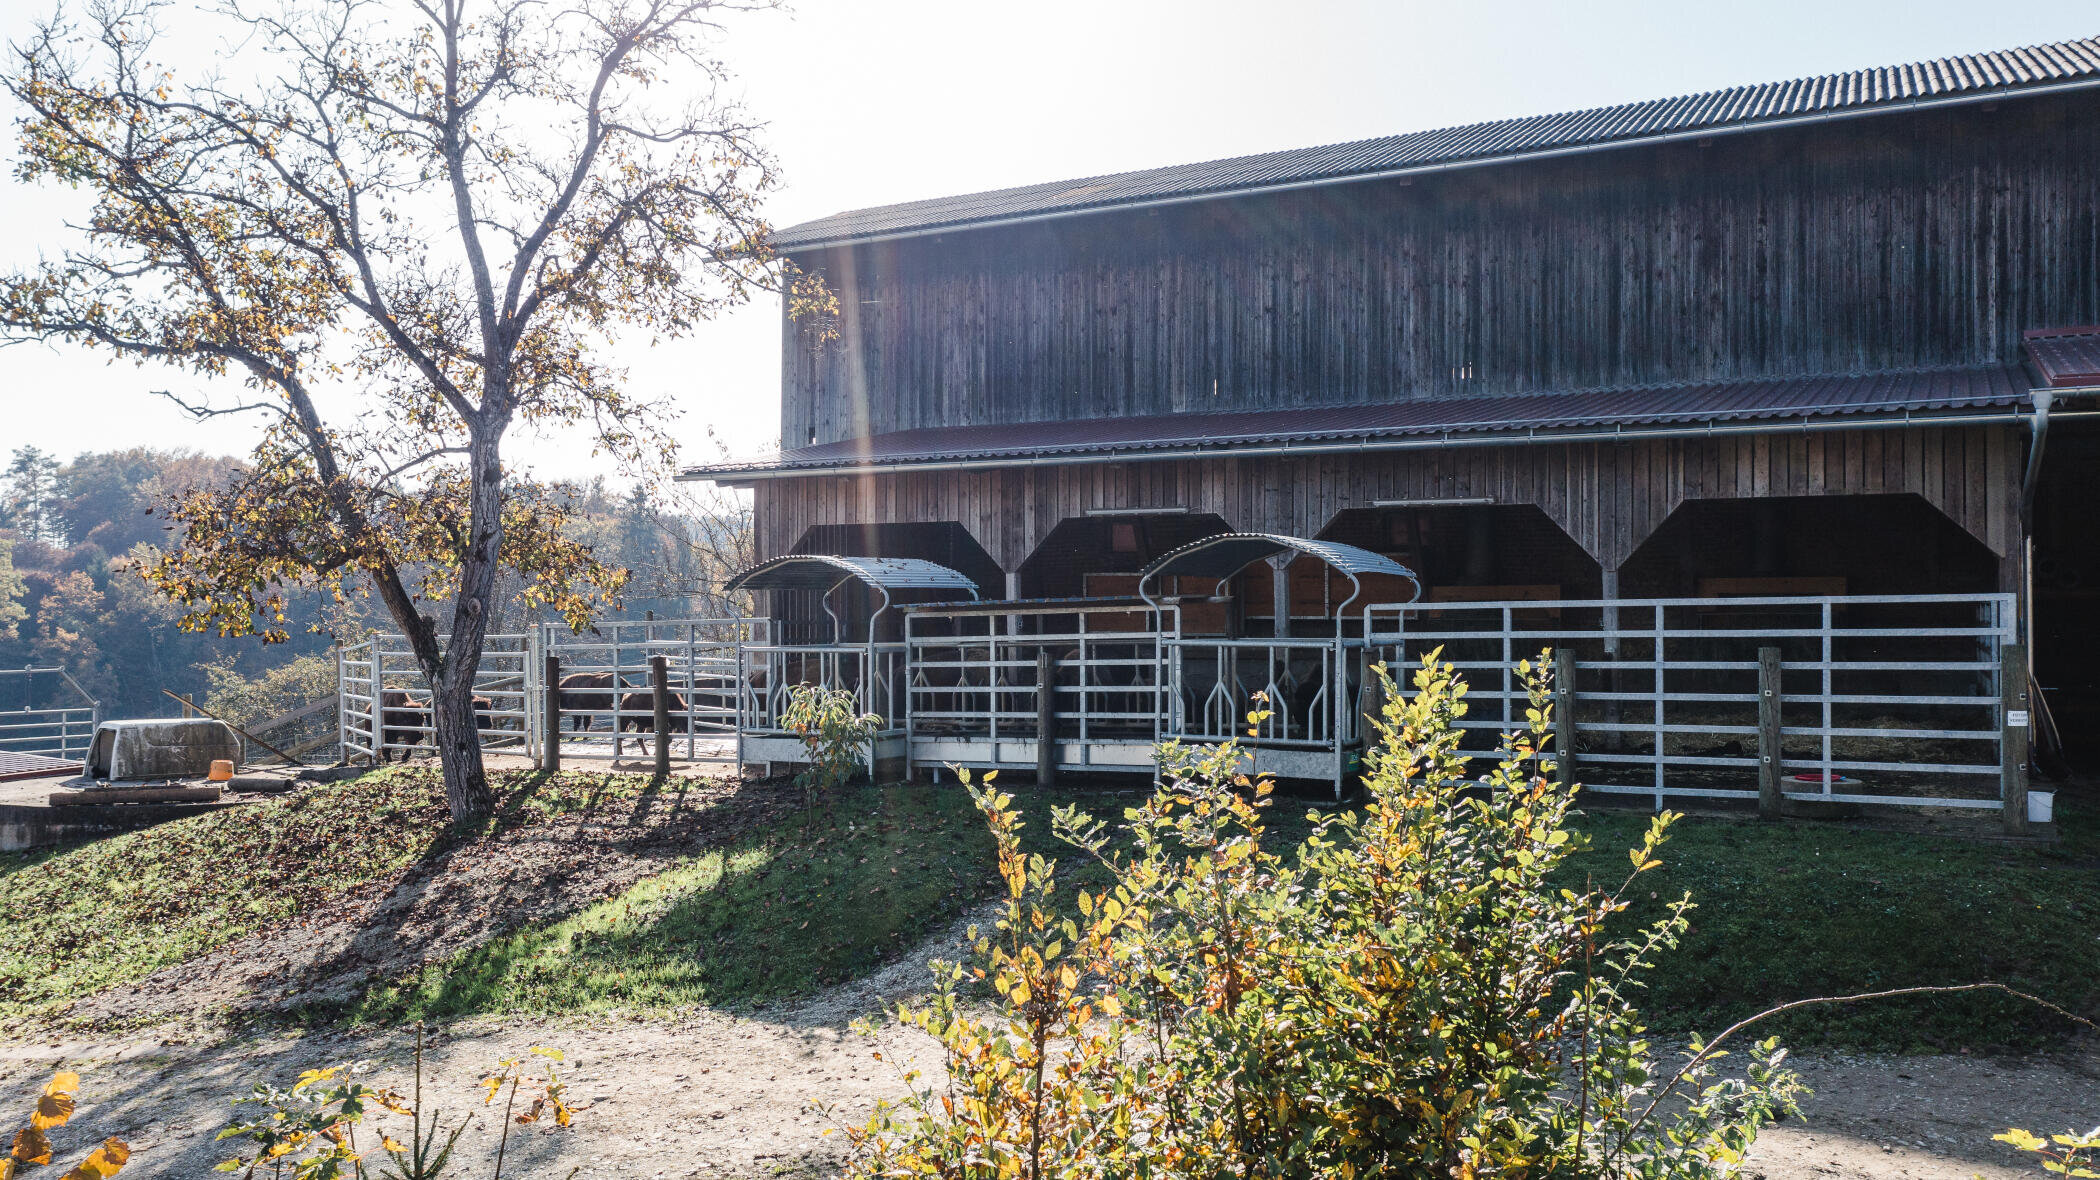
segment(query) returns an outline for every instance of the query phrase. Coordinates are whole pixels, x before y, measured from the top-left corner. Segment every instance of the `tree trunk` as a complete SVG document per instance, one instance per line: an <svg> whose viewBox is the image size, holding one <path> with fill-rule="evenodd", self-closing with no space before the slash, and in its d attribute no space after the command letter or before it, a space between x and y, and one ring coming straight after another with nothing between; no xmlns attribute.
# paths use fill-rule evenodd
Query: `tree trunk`
<svg viewBox="0 0 2100 1180"><path fill-rule="evenodd" d="M473 705L474 669L479 660L463 664L448 658L445 674L432 692L433 742L438 753L448 806L455 824L486 816L493 810L494 797L484 768L477 717Z"/></svg>

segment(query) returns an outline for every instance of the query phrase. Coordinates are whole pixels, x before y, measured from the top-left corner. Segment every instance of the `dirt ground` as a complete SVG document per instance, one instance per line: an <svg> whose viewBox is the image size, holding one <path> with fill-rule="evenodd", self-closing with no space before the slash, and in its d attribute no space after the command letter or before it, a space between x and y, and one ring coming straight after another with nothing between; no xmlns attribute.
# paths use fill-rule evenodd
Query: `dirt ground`
<svg viewBox="0 0 2100 1180"><path fill-rule="evenodd" d="M73 1007L71 1033L20 1026L0 1032L0 1135L25 1116L49 1073L63 1065L83 1075L78 1116L54 1137L67 1167L106 1135L124 1137L136 1152L125 1177L203 1177L231 1153L212 1138L237 1110L228 1103L262 1079L288 1084L305 1068L367 1060L374 1083L408 1090L413 1031L226 1034L218 1022L228 1014L302 1002L445 955L518 921L566 912L668 866L671 859L735 834L780 803L764 791L696 781L676 796L512 832L452 853L340 900L300 922ZM505 1172L512 1177L749 1177L830 1175L846 1148L837 1126L862 1120L878 1098L900 1094L899 1062L929 1063L930 1042L892 1029L872 1044L847 1025L925 987L928 957L956 957L965 923L960 921L886 969L792 1007L746 1015L709 1010L643 1018L494 1019L460 1023L433 1034L424 1086L449 1125L469 1117L456 1176L487 1176L503 1123L474 1084L497 1061L540 1043L565 1050L571 1099L587 1106L567 1132L514 1127ZM2100 1124L2100 1045L2021 1059L1805 1054L1795 1060L1814 1090L1803 1121L1769 1129L1757 1144L1749 1170L1767 1180L2012 1178L2041 1172L1989 1136L2011 1124L2046 1133ZM381 1126L406 1138L398 1119Z"/></svg>
<svg viewBox="0 0 2100 1180"><path fill-rule="evenodd" d="M514 1126L505 1174L518 1177L729 1178L830 1175L844 1156L843 1124L863 1119L877 1099L901 1093L900 1068L932 1065L931 1044L917 1035L889 1028L872 1041L847 1029L852 1018L923 987L925 957L953 954L961 924L875 976L793 1008L745 1017L705 1010L669 1017L471 1021L433 1035L424 1084L449 1125L468 1117L457 1176L486 1175L496 1150L501 1118L481 1102L476 1082L495 1062L539 1043L564 1049L571 1099L587 1105L568 1131ZM1990 1136L2011 1123L2046 1133L2100 1122L2100 1052L2014 1058L1805 1054L1795 1060L1813 1089L1804 1120L1766 1130L1751 1158L1748 1174L1776 1180L1860 1177L1872 1180L2007 1180L2041 1173ZM374 1083L408 1089L413 1032L312 1033L222 1038L162 1030L99 1041L59 1040L0 1044L0 1113L26 1112L50 1071L64 1064L84 1077L79 1114L56 1138L68 1163L105 1135L123 1136L136 1151L126 1177L202 1177L230 1153L212 1137L235 1111L228 1101L264 1078L288 1084L302 1068L368 1060Z"/></svg>

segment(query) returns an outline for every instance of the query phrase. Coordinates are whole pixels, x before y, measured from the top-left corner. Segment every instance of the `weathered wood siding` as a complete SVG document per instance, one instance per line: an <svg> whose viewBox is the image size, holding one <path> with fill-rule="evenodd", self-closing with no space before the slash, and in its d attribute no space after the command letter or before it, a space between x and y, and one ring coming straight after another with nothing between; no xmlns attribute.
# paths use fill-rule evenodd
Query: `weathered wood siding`
<svg viewBox="0 0 2100 1180"><path fill-rule="evenodd" d="M1423 177L1412 183L1382 181L893 242L804 257L842 292L842 341L813 353L792 323L785 328L783 442L787 447L897 429L1200 410L1261 409L1730 377L2014 361L2023 328L2100 321L2100 99L2089 94L2021 99L1986 108L1901 114Z"/></svg>
<svg viewBox="0 0 2100 1180"><path fill-rule="evenodd" d="M1617 569L1684 500L1916 492L2003 558L2017 556L2017 491L2024 446L2012 426L1750 434L1634 443L1451 448L1357 455L1169 461L770 479L755 485L761 557L787 553L812 525L899 521L957 521L1005 570L1014 571L1059 522L1094 508L1176 507L1217 514L1235 529L1315 537L1339 511L1383 500L1491 496L1503 504L1536 504L1606 569Z"/></svg>

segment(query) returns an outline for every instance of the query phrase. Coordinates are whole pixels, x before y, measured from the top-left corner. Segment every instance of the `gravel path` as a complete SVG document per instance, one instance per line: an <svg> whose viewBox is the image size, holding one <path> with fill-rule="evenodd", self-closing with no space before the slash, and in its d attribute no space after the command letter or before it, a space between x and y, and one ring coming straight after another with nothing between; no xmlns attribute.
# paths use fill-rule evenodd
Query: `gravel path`
<svg viewBox="0 0 2100 1180"><path fill-rule="evenodd" d="M487 1175L500 1123L480 1106L476 1081L491 1063L540 1043L566 1050L572 1098L588 1104L569 1131L516 1128L511 1142L509 1175L645 1178L831 1175L845 1146L835 1124L864 1118L877 1098L899 1092L898 1060L926 1066L930 1042L890 1029L873 1045L837 1019L880 990L865 983L801 1009L749 1018L702 1011L673 1018L479 1022L456 1026L434 1040L424 1087L448 1116L473 1118L461 1145L461 1176ZM2039 1171L1989 1137L2010 1123L2047 1133L2100 1120L2100 1056L2090 1054L2011 1059L1938 1056L1806 1055L1796 1060L1815 1090L1804 1122L1768 1129L1751 1157L1751 1171L1768 1179L1968 1180L2039 1176ZM372 1060L376 1081L406 1090L412 1033L312 1034L170 1043L156 1039L0 1045L0 1112L23 1113L52 1069L63 1062L84 1076L79 1114L58 1139L68 1162L108 1133L125 1137L137 1151L126 1177L204 1177L227 1154L211 1138L229 1115L228 1100L264 1076L288 1083L303 1068L342 1061Z"/></svg>
<svg viewBox="0 0 2100 1180"><path fill-rule="evenodd" d="M54 1136L67 1167L108 1134L129 1140L135 1153L126 1178L205 1177L230 1153L212 1137L234 1111L228 1101L265 1078L288 1084L303 1068L369 1060L375 1083L409 1090L412 1030L227 1035L211 1022L224 1015L325 997L354 982L433 960L511 924L607 895L698 847L734 837L782 803L764 791L697 783L672 806L645 804L538 826L466 848L341 899L322 914L73 1007L69 1027L107 1032L0 1032L0 1134L11 1133L52 1071L64 1065L83 1075L78 1117ZM505 1174L514 1177L728 1178L831 1175L845 1150L837 1124L861 1121L879 1098L901 1093L900 1063L927 1065L932 1045L915 1034L886 1030L875 1045L847 1028L852 1021L927 986L926 959L958 957L965 918L887 968L792 1007L745 1016L706 1009L668 1017L474 1020L435 1033L424 1084L449 1125L468 1117L455 1177L488 1176L502 1123L482 1107L476 1082L497 1061L540 1043L565 1050L571 1098L587 1105L569 1131L514 1127ZM1750 1172L1771 1180L1966 1180L2040 1176L2039 1168L1989 1137L2012 1124L2045 1134L2100 1123L2100 1052L2089 1048L2040 1058L1807 1054L1795 1059L1813 1090L1804 1121L1767 1130L1752 1154Z"/></svg>

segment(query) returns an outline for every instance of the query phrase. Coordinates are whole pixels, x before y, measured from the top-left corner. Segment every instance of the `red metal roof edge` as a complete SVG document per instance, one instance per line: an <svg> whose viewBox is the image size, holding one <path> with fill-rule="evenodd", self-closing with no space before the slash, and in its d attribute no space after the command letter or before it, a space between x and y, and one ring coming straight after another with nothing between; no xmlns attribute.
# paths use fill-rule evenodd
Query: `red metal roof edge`
<svg viewBox="0 0 2100 1180"><path fill-rule="evenodd" d="M2080 388L2100 384L2100 326L2067 326L2054 328L2026 330L2022 335L2022 349L2035 375L2050 389Z"/></svg>
<svg viewBox="0 0 2100 1180"><path fill-rule="evenodd" d="M1664 427L1732 422L1849 417L1861 418L2021 403L2029 386L2018 366L1989 365L1847 374L1674 383L1573 392L1454 398L1295 410L1239 411L1085 420L1086 424L1117 422L1130 424L1116 436L1027 443L999 439L1000 433L1038 431L1074 423L1048 422L927 428L846 440L787 451L771 459L689 467L679 473L682 480L782 473L899 468L954 461L980 462L1048 456L1134 454L1183 448L1225 453L1254 446L1431 436L1509 436L1514 443L1529 440L1542 430L1560 432L1583 427L1645 425ZM1922 388L1909 395L1841 401L1809 400L1801 395L1832 385L1874 388L1907 377L1925 382L1967 378L1986 387L1980 392ZM1387 413L1437 406L1474 410L1469 419L1304 428L1308 413ZM1599 404L1646 395L1717 393L1746 387L1775 395L1745 406L1741 401L1682 409L1605 409ZM1521 415L1487 413L1494 406L1557 401L1567 404L1562 414ZM1183 423L1187 429L1171 434L1132 437L1131 428L1150 423ZM878 455L884 441L913 437L911 448ZM1229 424L1237 429L1229 435L1206 434L1201 426ZM1259 424L1297 422L1298 429L1261 430ZM966 446L952 441L958 433L972 439Z"/></svg>

